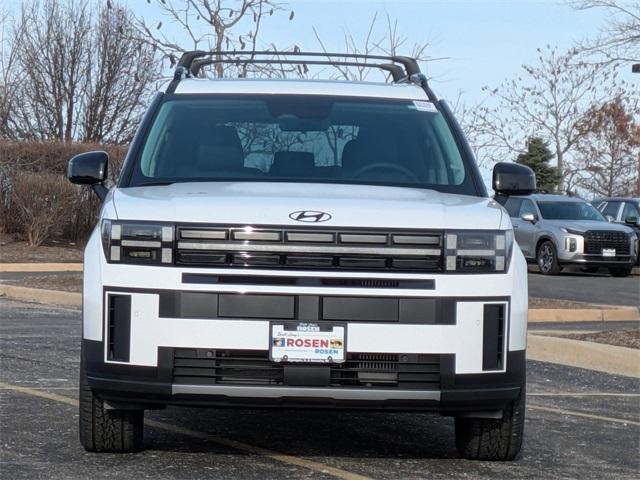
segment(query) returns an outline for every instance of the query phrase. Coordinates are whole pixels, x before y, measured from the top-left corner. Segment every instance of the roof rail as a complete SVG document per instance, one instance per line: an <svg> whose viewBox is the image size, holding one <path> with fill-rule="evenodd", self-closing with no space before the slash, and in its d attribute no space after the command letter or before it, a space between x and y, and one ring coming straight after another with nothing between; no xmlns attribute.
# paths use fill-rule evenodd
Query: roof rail
<svg viewBox="0 0 640 480"><path fill-rule="evenodd" d="M167 89L167 93L172 93L181 79L197 76L203 66L220 63L240 65L255 64L308 65L352 66L370 68L376 68L390 73L394 83L414 83L421 86L431 101L436 102L437 98L428 85L427 78L421 71L416 59L405 56L392 56L345 53L287 51L199 51L184 52L176 67L173 80ZM389 63L373 63L369 61L384 61ZM323 60L314 60L320 56ZM272 58L255 58L267 56Z"/></svg>

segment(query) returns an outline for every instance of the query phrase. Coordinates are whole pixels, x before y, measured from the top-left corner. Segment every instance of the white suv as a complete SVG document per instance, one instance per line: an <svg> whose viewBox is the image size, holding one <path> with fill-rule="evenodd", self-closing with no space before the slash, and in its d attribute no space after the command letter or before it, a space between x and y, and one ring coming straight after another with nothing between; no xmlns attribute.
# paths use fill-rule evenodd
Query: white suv
<svg viewBox="0 0 640 480"><path fill-rule="evenodd" d="M511 220L501 206L489 198L467 142L446 103L436 98L413 58L330 54L285 53L277 62L358 66L385 69L394 79L390 84L331 81L197 78L202 66L213 63L273 62L273 53L191 52L182 56L173 79L154 99L134 139L116 186L106 188L108 157L103 151L74 156L67 171L71 182L91 185L104 202L99 222L86 247L84 265L83 318L80 400L80 440L88 451L128 452L141 449L144 410L173 405L371 409L395 411L431 411L455 417L456 446L465 458L512 460L520 450L524 427L527 272L525 258L514 245ZM528 168L503 162L494 169L494 190L508 195L531 193L536 179Z"/></svg>

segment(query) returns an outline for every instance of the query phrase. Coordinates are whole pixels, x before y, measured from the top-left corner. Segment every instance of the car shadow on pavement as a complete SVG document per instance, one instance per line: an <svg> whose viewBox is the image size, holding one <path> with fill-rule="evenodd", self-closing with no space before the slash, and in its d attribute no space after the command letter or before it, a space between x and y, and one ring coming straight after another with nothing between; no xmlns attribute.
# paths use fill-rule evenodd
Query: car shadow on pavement
<svg viewBox="0 0 640 480"><path fill-rule="evenodd" d="M453 419L434 414L414 413L345 412L335 411L258 410L175 408L169 407L166 411L147 412L148 418L219 437L292 455L317 457L392 458L401 459L460 458L455 448ZM167 434L151 427L146 427L145 448L161 451L214 452L220 449L219 444L177 434Z"/></svg>

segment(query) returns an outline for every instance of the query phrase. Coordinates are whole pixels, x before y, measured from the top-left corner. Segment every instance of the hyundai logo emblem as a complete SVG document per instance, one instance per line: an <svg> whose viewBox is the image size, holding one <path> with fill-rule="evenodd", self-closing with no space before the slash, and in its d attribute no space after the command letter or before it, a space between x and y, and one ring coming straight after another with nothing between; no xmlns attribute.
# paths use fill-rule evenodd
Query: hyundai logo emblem
<svg viewBox="0 0 640 480"><path fill-rule="evenodd" d="M329 221L332 217L331 215L325 212L317 211L297 211L292 213L288 216L293 220L303 222L310 222L315 223Z"/></svg>

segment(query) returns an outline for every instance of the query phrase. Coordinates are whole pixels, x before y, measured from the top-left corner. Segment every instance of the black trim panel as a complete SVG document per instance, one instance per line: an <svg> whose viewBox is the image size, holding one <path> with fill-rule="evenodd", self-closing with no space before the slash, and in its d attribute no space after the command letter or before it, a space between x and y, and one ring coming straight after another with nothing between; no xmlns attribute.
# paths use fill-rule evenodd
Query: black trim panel
<svg viewBox="0 0 640 480"><path fill-rule="evenodd" d="M231 285L259 285L317 287L364 288L420 289L425 290L435 290L435 279L422 279L418 280L408 279L391 279L381 278L309 277L279 276L253 275L232 275L189 273L182 273L182 284L209 284L214 285L218 284Z"/></svg>
<svg viewBox="0 0 640 480"><path fill-rule="evenodd" d="M129 362L130 354L131 312L131 295L115 294L109 294L107 297L108 306L107 313L107 325L106 336L108 344L107 353L108 360L114 361Z"/></svg>
<svg viewBox="0 0 640 480"><path fill-rule="evenodd" d="M281 319L307 321L387 322L409 324L456 325L456 298L410 298L359 296L340 296L253 294L173 291L159 291L159 316L163 318L185 318L208 319L223 318L254 319Z"/></svg>

